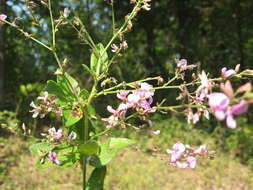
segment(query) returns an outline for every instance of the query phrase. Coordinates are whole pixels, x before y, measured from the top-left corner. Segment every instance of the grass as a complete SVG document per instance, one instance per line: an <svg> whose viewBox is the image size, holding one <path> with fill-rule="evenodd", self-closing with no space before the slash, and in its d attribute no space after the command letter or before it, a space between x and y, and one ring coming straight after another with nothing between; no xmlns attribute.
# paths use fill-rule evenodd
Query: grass
<svg viewBox="0 0 253 190"><path fill-rule="evenodd" d="M105 190L168 190L172 189L177 190L249 190L253 189L253 171L247 166L240 163L232 154L228 154L220 151L216 144L216 139L200 130L190 129L192 130L174 130L178 127L176 122L169 121L171 127L165 128L168 121L165 121L155 124L156 129L164 127L164 132L160 135L151 137L143 133L131 135L132 138L138 138L140 141L137 147L131 147L123 150L110 164L108 168L108 175L105 182ZM30 143L23 139L15 137L0 140L0 190L81 190L81 173L79 167L62 169L50 169L40 170L34 167L36 159L29 153L28 148ZM179 169L173 166L167 166L168 156L163 153L165 148L171 147L172 144L179 139L186 143L193 143L196 145L204 142L208 144L211 149L218 152L214 160L203 160L199 161L196 169ZM160 147L162 151L155 151L153 147Z"/></svg>

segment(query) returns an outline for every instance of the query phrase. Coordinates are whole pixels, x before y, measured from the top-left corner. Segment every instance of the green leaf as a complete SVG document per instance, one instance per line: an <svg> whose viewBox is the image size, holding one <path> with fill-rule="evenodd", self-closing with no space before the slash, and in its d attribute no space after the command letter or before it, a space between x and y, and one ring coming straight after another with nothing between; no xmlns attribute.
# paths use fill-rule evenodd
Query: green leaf
<svg viewBox="0 0 253 190"><path fill-rule="evenodd" d="M94 75L94 73L87 65L83 64L82 65L85 71L89 72L91 75Z"/></svg>
<svg viewBox="0 0 253 190"><path fill-rule="evenodd" d="M66 110L63 112L63 116L65 120L65 123L64 123L66 127L72 126L73 125L79 121L82 117L82 114L79 115L81 116L74 116L72 113L74 112L71 110Z"/></svg>
<svg viewBox="0 0 253 190"><path fill-rule="evenodd" d="M42 163L41 160L39 160L37 161L36 166L37 168L42 169L51 167L56 168L64 168L73 166L76 162L80 160L80 153L77 152L77 147L69 145L61 145L63 146L55 147L52 151L57 153L57 158L61 163L61 165L57 165L48 159L48 154L46 154L42 160L44 161Z"/></svg>
<svg viewBox="0 0 253 190"><path fill-rule="evenodd" d="M24 96L28 96L28 93L25 85L20 85L19 89L20 87L20 91Z"/></svg>
<svg viewBox="0 0 253 190"><path fill-rule="evenodd" d="M130 139L124 138L112 138L110 139L109 148L114 149L119 149L135 144L135 141Z"/></svg>
<svg viewBox="0 0 253 190"><path fill-rule="evenodd" d="M108 60L108 56L107 52L104 52L105 48L104 48L103 44L99 43L97 46L98 52L99 50L99 55L97 55L93 52L91 56L90 63L90 67L92 72L96 73L98 75L106 70L109 62Z"/></svg>
<svg viewBox="0 0 253 190"><path fill-rule="evenodd" d="M47 83L47 85L45 89L45 91L46 91L50 94L52 94L58 97L61 101L66 102L69 100L66 98L64 93L62 89L55 81L49 80Z"/></svg>
<svg viewBox="0 0 253 190"><path fill-rule="evenodd" d="M88 99L89 95L89 93L86 89L82 89L80 93L80 96L84 98L84 99Z"/></svg>
<svg viewBox="0 0 253 190"><path fill-rule="evenodd" d="M117 150L115 149L110 149L109 146L109 142L106 143L101 145L100 148L100 152L98 156L96 156L92 157L91 161L90 162L91 165L95 167L99 167L98 168L103 166L107 164L114 158L117 153Z"/></svg>
<svg viewBox="0 0 253 190"><path fill-rule="evenodd" d="M105 175L106 177L106 166L104 166L100 168L95 168L92 173L87 183L85 190L103 190Z"/></svg>
<svg viewBox="0 0 253 190"><path fill-rule="evenodd" d="M37 143L30 146L29 149L33 154L39 155L44 152L47 152L53 149L54 147L54 146L46 142L40 142L42 143Z"/></svg>
<svg viewBox="0 0 253 190"><path fill-rule="evenodd" d="M133 140L125 138L110 138L108 141L100 146L100 152L98 156L94 156L92 160L91 158L90 164L95 167L101 167L107 164L115 157L119 150L125 147L135 144L135 143Z"/></svg>
<svg viewBox="0 0 253 190"><path fill-rule="evenodd" d="M94 105L91 103L90 103L87 108L89 109L87 109L89 114L90 115L96 115L96 111Z"/></svg>
<svg viewBox="0 0 253 190"><path fill-rule="evenodd" d="M76 91L77 94L81 93L80 92L80 88L78 82L71 76L67 73L65 72L64 74L67 79L71 85L73 90Z"/></svg>
<svg viewBox="0 0 253 190"><path fill-rule="evenodd" d="M99 147L97 143L95 142L88 142L90 143L83 144L78 146L78 151L83 154L88 155L86 156L97 154L99 151Z"/></svg>
<svg viewBox="0 0 253 190"><path fill-rule="evenodd" d="M68 74L65 73L64 77L63 75L57 75L57 83L61 89L62 91L62 92L66 98L67 99L71 101L75 100L75 97L72 91L72 89L75 89L77 93L78 90L76 89L79 88L75 86L76 84L74 81L73 84L71 84L70 79L67 78ZM71 86L74 85L75 87L75 88Z"/></svg>

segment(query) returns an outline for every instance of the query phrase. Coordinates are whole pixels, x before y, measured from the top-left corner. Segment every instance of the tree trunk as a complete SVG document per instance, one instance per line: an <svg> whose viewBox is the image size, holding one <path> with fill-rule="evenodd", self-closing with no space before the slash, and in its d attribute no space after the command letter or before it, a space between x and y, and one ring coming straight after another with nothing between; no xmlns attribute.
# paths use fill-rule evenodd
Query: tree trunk
<svg viewBox="0 0 253 190"><path fill-rule="evenodd" d="M4 54L5 45L4 38L4 26L0 26L0 107L3 103L4 97L3 99L4 93L4 63L5 65ZM4 14L6 11L6 1L4 0L0 0L0 14Z"/></svg>

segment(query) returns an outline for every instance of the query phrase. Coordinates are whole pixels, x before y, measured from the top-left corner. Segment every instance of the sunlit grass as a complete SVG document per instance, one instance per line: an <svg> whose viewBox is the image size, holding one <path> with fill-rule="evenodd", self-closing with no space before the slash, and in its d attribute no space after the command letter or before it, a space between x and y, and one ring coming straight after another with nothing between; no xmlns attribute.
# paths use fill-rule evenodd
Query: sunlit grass
<svg viewBox="0 0 253 190"><path fill-rule="evenodd" d="M222 152L216 144L216 139L200 130L193 129L189 130L181 130L179 124L175 121L161 121L163 122L154 123L154 127L159 129L163 128L161 135L157 136L151 136L141 132L130 136L135 139L139 138L139 143L134 147L124 149L118 155L110 164L108 168L108 174L106 178L105 185L105 190L168 190L172 189L179 190L201 190L205 189L212 190L249 190L253 189L253 173L251 169L245 165L240 164L232 155ZM81 172L79 168L54 169L48 169L40 170L34 167L36 159L28 150L29 142L16 137L12 137L8 139L2 139L1 146L0 159L1 163L0 168L0 189L7 190L81 190ZM196 169L179 169L173 166L165 165L169 158L164 152L165 148L169 147L178 140L190 144L197 145L204 143L208 144L209 148L218 151L214 160L203 160L198 162Z"/></svg>

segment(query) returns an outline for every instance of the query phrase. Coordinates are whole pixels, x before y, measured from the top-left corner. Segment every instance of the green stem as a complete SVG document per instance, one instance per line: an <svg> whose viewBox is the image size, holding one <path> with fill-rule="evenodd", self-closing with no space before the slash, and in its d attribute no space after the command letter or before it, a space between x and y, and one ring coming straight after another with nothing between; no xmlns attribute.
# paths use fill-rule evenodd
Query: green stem
<svg viewBox="0 0 253 190"><path fill-rule="evenodd" d="M184 108L200 108L204 106L198 105L191 105L183 104L183 105L169 106L163 107L159 107L158 105L157 109L160 110L170 110Z"/></svg>
<svg viewBox="0 0 253 190"><path fill-rule="evenodd" d="M84 128L83 132L84 130L83 137L83 142L84 144L87 143L87 142L89 138L89 133L88 135L89 130L89 126L88 115L86 110L85 109L83 114L84 122L84 126L83 130ZM84 154L82 157L81 163L82 167L83 183L83 190L87 189L86 188L86 181L87 165L87 158Z"/></svg>
<svg viewBox="0 0 253 190"><path fill-rule="evenodd" d="M102 57L104 54L108 49L116 38L123 32L129 21L130 21L134 18L141 3L141 1L138 1L136 5L126 20L119 30L116 32L106 46L104 50L101 55Z"/></svg>
<svg viewBox="0 0 253 190"><path fill-rule="evenodd" d="M111 3L111 7L112 21L112 32L114 35L115 31L115 20L114 7L114 1L112 1Z"/></svg>
<svg viewBox="0 0 253 190"><path fill-rule="evenodd" d="M55 50L55 30L53 17L52 13L51 0L48 1L48 6L50 14L51 25L52 29L52 37L53 39L52 38L53 44L53 50Z"/></svg>
<svg viewBox="0 0 253 190"><path fill-rule="evenodd" d="M27 32L26 32L20 28L15 24L7 21L5 20L1 20L1 22L3 22L18 30L20 32L26 37L32 40L38 44L51 51L52 51L52 48L51 48L42 42L33 37L32 38L32 34L30 34Z"/></svg>

